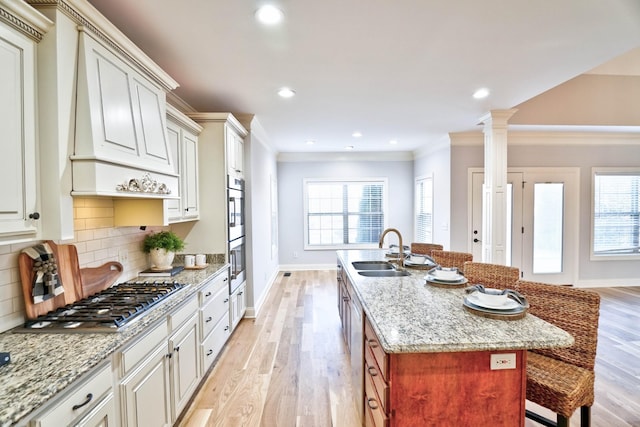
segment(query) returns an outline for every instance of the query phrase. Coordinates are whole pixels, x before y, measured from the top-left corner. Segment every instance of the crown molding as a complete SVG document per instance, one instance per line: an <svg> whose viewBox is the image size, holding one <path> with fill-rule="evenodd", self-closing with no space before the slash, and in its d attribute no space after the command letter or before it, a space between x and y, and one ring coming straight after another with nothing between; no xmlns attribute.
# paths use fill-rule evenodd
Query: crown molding
<svg viewBox="0 0 640 427"><path fill-rule="evenodd" d="M45 33L49 31L53 26L53 22L29 5L21 1L0 0L0 20L8 24L26 36L37 42L41 41Z"/></svg>
<svg viewBox="0 0 640 427"><path fill-rule="evenodd" d="M413 161L414 157L412 152L280 152L277 157L277 162L310 162L343 161L347 162L364 161Z"/></svg>

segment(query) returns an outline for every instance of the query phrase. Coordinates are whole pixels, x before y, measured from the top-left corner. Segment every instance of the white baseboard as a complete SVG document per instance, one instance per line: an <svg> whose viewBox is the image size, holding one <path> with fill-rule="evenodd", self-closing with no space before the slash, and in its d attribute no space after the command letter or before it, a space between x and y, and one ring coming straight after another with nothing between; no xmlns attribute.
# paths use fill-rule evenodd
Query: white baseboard
<svg viewBox="0 0 640 427"><path fill-rule="evenodd" d="M622 279L610 279L606 278L604 279L600 279L578 280L575 284L576 287L581 288L593 288L616 287L625 287L640 286L640 278Z"/></svg>
<svg viewBox="0 0 640 427"><path fill-rule="evenodd" d="M260 300L255 303L255 307L247 307L247 308L243 317L246 318L256 318L258 314L270 292L275 282L279 272L278 270L275 270L272 275L270 279L268 280L266 288L261 297Z"/></svg>
<svg viewBox="0 0 640 427"><path fill-rule="evenodd" d="M302 264L282 265L278 266L280 271L292 271L315 270L336 270L337 267L335 263L333 264Z"/></svg>

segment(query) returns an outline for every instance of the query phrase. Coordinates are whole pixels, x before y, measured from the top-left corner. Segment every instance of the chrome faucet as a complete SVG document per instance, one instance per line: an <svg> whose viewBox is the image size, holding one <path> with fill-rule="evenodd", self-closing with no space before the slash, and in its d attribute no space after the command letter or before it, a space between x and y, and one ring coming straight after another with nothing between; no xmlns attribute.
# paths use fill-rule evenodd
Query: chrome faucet
<svg viewBox="0 0 640 427"><path fill-rule="evenodd" d="M379 240L379 248L382 248L385 236L390 232L397 234L398 238L399 250L399 254L398 263L401 268L404 268L404 250L402 238L401 233L397 229L393 228L386 228L382 233Z"/></svg>

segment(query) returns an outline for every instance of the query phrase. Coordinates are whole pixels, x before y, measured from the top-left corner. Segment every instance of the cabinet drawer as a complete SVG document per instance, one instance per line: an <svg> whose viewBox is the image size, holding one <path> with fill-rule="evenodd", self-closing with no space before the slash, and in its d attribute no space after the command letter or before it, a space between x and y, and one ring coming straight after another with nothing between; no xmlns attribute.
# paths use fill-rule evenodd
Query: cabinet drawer
<svg viewBox="0 0 640 427"><path fill-rule="evenodd" d="M368 350L372 354L379 369L379 371L382 375L385 381L389 382L388 367L388 355L383 350L377 337L368 321L365 324L365 354Z"/></svg>
<svg viewBox="0 0 640 427"><path fill-rule="evenodd" d="M229 311L229 298L228 290L225 288L219 290L217 294L211 296L207 304L200 310L201 340L204 340L218 323L223 316L228 315Z"/></svg>
<svg viewBox="0 0 640 427"><path fill-rule="evenodd" d="M194 295L187 301L173 312L169 314L169 318L171 322L171 331L175 331L182 325L198 311L198 303L197 299Z"/></svg>
<svg viewBox="0 0 640 427"><path fill-rule="evenodd" d="M217 323L209 335L205 339L201 346L201 356L203 373L207 371L210 367L225 344L231 333L230 328L228 311L224 317Z"/></svg>
<svg viewBox="0 0 640 427"><path fill-rule="evenodd" d="M383 410L378 399L375 395L372 382L365 378L365 394L364 399L366 426L384 427L388 427L389 423L389 419L387 415Z"/></svg>
<svg viewBox="0 0 640 427"><path fill-rule="evenodd" d="M73 384L68 388L74 391L60 400L56 400L51 409L45 412L42 416L35 418L34 425L41 427L56 427L70 424L79 417L84 416L92 410L103 396L110 392L112 388L112 381L111 364L106 365L93 374L89 374L89 379L82 382L78 385Z"/></svg>
<svg viewBox="0 0 640 427"><path fill-rule="evenodd" d="M364 371L365 382L370 381L376 394L371 393L370 397L376 397L385 412L389 412L389 397L390 393L388 384L380 374L377 366L370 351L365 351L365 361L364 365L365 373Z"/></svg>
<svg viewBox="0 0 640 427"><path fill-rule="evenodd" d="M156 326L146 335L124 350L120 352L121 360L121 376L125 375L139 363L150 351L154 349L163 341L168 337L168 331L166 320L161 322Z"/></svg>
<svg viewBox="0 0 640 427"><path fill-rule="evenodd" d="M212 298L215 295L223 288L227 289L228 294L228 273L229 272L225 271L218 275L213 278L205 285L200 289L199 294L199 299L200 307L204 307Z"/></svg>

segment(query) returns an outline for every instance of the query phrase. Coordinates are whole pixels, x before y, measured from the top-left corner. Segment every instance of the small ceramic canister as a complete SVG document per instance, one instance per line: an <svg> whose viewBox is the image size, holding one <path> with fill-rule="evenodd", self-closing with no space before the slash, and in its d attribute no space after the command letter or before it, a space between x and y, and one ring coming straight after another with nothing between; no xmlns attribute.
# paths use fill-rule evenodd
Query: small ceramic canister
<svg viewBox="0 0 640 427"><path fill-rule="evenodd" d="M206 264L206 256L203 254L197 254L195 257L195 264L198 266L202 266Z"/></svg>
<svg viewBox="0 0 640 427"><path fill-rule="evenodd" d="M193 255L185 255L184 258L184 263L185 267L194 267L196 261L196 257Z"/></svg>

